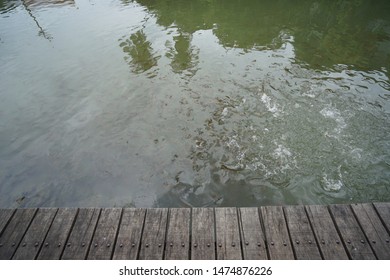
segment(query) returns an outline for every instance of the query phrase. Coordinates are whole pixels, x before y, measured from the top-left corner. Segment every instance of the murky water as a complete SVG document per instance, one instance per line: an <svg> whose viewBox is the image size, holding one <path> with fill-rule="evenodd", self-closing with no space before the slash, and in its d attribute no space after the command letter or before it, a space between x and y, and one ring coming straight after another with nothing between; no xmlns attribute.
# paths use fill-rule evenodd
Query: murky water
<svg viewBox="0 0 390 280"><path fill-rule="evenodd" d="M174 207L181 206L245 206L382 201L390 201L390 2L361 0L339 1L192 0L82 1L39 0L11 1L0 0L0 207L77 206L81 207L98 206Z"/></svg>

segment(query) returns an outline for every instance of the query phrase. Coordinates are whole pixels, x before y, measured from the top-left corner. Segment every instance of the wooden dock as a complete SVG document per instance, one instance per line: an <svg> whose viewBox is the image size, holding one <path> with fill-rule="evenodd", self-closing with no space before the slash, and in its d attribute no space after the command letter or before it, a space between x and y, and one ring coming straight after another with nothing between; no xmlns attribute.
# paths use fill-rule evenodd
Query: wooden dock
<svg viewBox="0 0 390 280"><path fill-rule="evenodd" d="M177 260L182 259L295 259L303 260L314 259L390 259L390 203L369 203L365 204L318 206L267 206L256 208L155 208L148 209L128 208L50 208L28 209L0 209L0 259L73 259L150 259L154 260L165 259Z"/></svg>

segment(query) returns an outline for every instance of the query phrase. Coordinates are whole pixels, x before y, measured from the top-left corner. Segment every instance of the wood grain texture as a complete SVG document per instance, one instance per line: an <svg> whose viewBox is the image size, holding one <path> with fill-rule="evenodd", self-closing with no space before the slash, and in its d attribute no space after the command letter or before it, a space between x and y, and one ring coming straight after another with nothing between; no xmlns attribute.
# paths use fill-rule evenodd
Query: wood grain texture
<svg viewBox="0 0 390 280"><path fill-rule="evenodd" d="M216 233L217 255L217 259L222 260L238 260L242 259L241 246L240 233L238 220L237 209L235 208L216 208L215 211Z"/></svg>
<svg viewBox="0 0 390 280"><path fill-rule="evenodd" d="M390 260L390 238L389 234L386 230L385 226L383 225L372 204L353 204L351 206L358 220L360 225L364 232L375 254L378 259L386 260Z"/></svg>
<svg viewBox="0 0 390 280"><path fill-rule="evenodd" d="M216 260L215 247L215 225L214 208L192 208L192 240L191 255L191 259L198 260Z"/></svg>
<svg viewBox="0 0 390 280"><path fill-rule="evenodd" d="M166 234L168 214L168 208L156 208L154 209L147 209L142 239L140 252L139 259L144 260L159 260L163 259L164 253L165 238Z"/></svg>
<svg viewBox="0 0 390 280"><path fill-rule="evenodd" d="M35 259L41 247L45 237L52 223L54 217L57 211L57 208L40 208L37 212L31 224L21 242L21 246L19 246L14 255L12 259L25 260L31 260Z"/></svg>
<svg viewBox="0 0 390 280"><path fill-rule="evenodd" d="M344 248L341 238L338 233L335 225L328 210L327 206L321 205L312 205L305 207L315 235L317 239L319 248L321 252L323 258L329 260L348 260L348 255Z"/></svg>
<svg viewBox="0 0 390 280"><path fill-rule="evenodd" d="M267 260L267 255L265 238L260 219L259 212L259 208L239 208L239 215L240 219L241 233L243 253L243 259L250 260Z"/></svg>
<svg viewBox="0 0 390 280"><path fill-rule="evenodd" d="M338 230L343 240L345 248L346 248L350 258L353 259L376 259L376 258L363 232L354 216L350 205L330 205L329 208L334 220Z"/></svg>
<svg viewBox="0 0 390 280"><path fill-rule="evenodd" d="M11 259L18 247L20 242L28 228L37 210L38 209L17 209L7 226L3 231L0 237L0 260L7 260Z"/></svg>
<svg viewBox="0 0 390 280"><path fill-rule="evenodd" d="M269 253L270 259L281 260L294 259L294 255L289 236L286 222L284 217L283 208L280 206L266 206L260 208L262 217L262 219L264 222L265 233L267 241L267 248Z"/></svg>
<svg viewBox="0 0 390 280"><path fill-rule="evenodd" d="M170 260L188 260L189 258L190 231L191 208L170 208L169 211L168 228L166 240L165 259Z"/></svg>
<svg viewBox="0 0 390 280"><path fill-rule="evenodd" d="M115 246L115 242L120 220L122 209L118 208L104 208L101 212L88 254L87 259L94 260L106 260L111 259L113 250Z"/></svg>
<svg viewBox="0 0 390 280"><path fill-rule="evenodd" d="M296 259L301 260L315 260L322 259L317 243L304 207L305 206L286 206L284 208L287 224L292 242L295 253Z"/></svg>
<svg viewBox="0 0 390 280"><path fill-rule="evenodd" d="M59 208L55 216L52 224L44 241L40 252L37 259L44 260L55 260L60 259L61 255L64 250L65 246L68 247L72 246L76 246L79 244L72 244L71 242L67 242L68 237L77 213L77 208Z"/></svg>
<svg viewBox="0 0 390 280"><path fill-rule="evenodd" d="M146 213L146 209L127 208L123 210L122 218L119 230L114 252L113 259L118 260L133 260L137 259L140 247L145 217Z"/></svg>
<svg viewBox="0 0 390 280"><path fill-rule="evenodd" d="M0 209L0 237L1 235L9 221L16 210L14 209Z"/></svg>
<svg viewBox="0 0 390 280"><path fill-rule="evenodd" d="M390 203L374 203L374 206L379 215L381 219L381 220L387 229L388 232L390 232Z"/></svg>
<svg viewBox="0 0 390 280"><path fill-rule="evenodd" d="M74 224L68 240L69 243L73 244L73 246L66 247L62 255L61 259L70 260L82 260L86 259L87 255L97 223L101 210L96 208L80 208L77 214L76 219Z"/></svg>

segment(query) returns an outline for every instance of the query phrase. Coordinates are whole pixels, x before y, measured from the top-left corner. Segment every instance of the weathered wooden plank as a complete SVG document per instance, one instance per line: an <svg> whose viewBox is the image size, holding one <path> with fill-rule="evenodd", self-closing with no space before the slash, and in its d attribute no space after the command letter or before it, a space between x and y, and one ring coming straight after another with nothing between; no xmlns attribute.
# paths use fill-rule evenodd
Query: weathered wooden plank
<svg viewBox="0 0 390 280"><path fill-rule="evenodd" d="M192 230L191 234L192 238L191 259L198 260L216 260L215 249L215 232L214 228L215 224L214 209L212 208L192 208Z"/></svg>
<svg viewBox="0 0 390 280"><path fill-rule="evenodd" d="M263 260L267 259L267 253L266 248L265 237L262 228L258 208L251 208L239 208L239 216L240 220L242 244L243 252L243 259L250 260Z"/></svg>
<svg viewBox="0 0 390 280"><path fill-rule="evenodd" d="M0 209L0 237L8 222L11 218L15 211L15 209Z"/></svg>
<svg viewBox="0 0 390 280"><path fill-rule="evenodd" d="M390 232L390 203L374 203L374 205L383 223L386 227L388 232Z"/></svg>
<svg viewBox="0 0 390 280"><path fill-rule="evenodd" d="M189 260L190 230L191 208L169 208L168 223L168 227L166 241L165 255L164 259L169 260Z"/></svg>
<svg viewBox="0 0 390 280"><path fill-rule="evenodd" d="M146 210L144 209L127 208L123 210L123 211L117 239L114 252L113 259L119 260L123 260L127 259L132 260L136 260L138 256L139 251L141 242L141 236L145 218Z"/></svg>
<svg viewBox="0 0 390 280"><path fill-rule="evenodd" d="M376 259L374 254L363 232L354 216L350 205L330 205L329 208L339 232L343 240L348 253L351 259Z"/></svg>
<svg viewBox="0 0 390 280"><path fill-rule="evenodd" d="M338 260L345 260L349 258L344 248L341 240L342 240L338 233L335 225L333 222L327 207L323 205L312 205L306 207L307 214L311 223L314 233L317 238L319 247L323 258L329 260L333 259ZM296 242L293 238L292 242Z"/></svg>
<svg viewBox="0 0 390 280"><path fill-rule="evenodd" d="M20 245L14 254L13 259L24 260L31 260L35 259L40 249L46 235L52 223L54 217L57 211L57 208L40 208L37 212L31 224L23 238Z"/></svg>
<svg viewBox="0 0 390 280"><path fill-rule="evenodd" d="M215 211L216 233L217 253L217 259L222 260L235 260L242 259L240 233L239 228L238 217L236 208L216 208Z"/></svg>
<svg viewBox="0 0 390 280"><path fill-rule="evenodd" d="M0 259L7 260L11 259L19 244L30 224L37 210L38 209L17 209L13 216L4 230L0 238Z"/></svg>
<svg viewBox="0 0 390 280"><path fill-rule="evenodd" d="M45 239L42 247L37 259L44 260L59 260L66 244L67 247L74 246L78 246L78 244L73 244L70 242L66 243L72 226L77 213L77 208L59 208L55 216L52 224Z"/></svg>
<svg viewBox="0 0 390 280"><path fill-rule="evenodd" d="M0 237L2 233L12 216L16 210L14 209L0 209Z"/></svg>
<svg viewBox="0 0 390 280"><path fill-rule="evenodd" d="M11 259L17 249L19 244L31 222L37 210L36 208L32 209L17 209L15 213L11 219L1 235L0 240L0 260L7 260Z"/></svg>
<svg viewBox="0 0 390 280"><path fill-rule="evenodd" d="M139 259L146 260L159 260L163 259L164 248L167 224L167 220L168 208L161 208L159 209L147 209L146 214L143 234L142 239L140 252Z"/></svg>
<svg viewBox="0 0 390 280"><path fill-rule="evenodd" d="M375 210L372 204L352 204L352 208L371 246L377 258L383 260L387 259L388 261L390 258L390 244L389 242L390 238L389 234L386 230Z"/></svg>
<svg viewBox="0 0 390 280"><path fill-rule="evenodd" d="M270 259L294 259L294 254L292 248L282 207L280 206L267 206L259 208L261 212L263 223L264 221L265 234L267 241L267 248L269 253Z"/></svg>
<svg viewBox="0 0 390 280"><path fill-rule="evenodd" d="M121 216L122 210L121 208L104 208L101 212L88 254L87 259L92 260L107 260L112 258L112 253L115 246L115 242Z"/></svg>
<svg viewBox="0 0 390 280"><path fill-rule="evenodd" d="M315 260L322 259L319 249L308 218L305 210L304 206L287 206L284 207L287 224L295 253L296 259L301 260Z"/></svg>
<svg viewBox="0 0 390 280"><path fill-rule="evenodd" d="M77 215L76 220L69 236L68 241L69 243L74 244L74 246L66 247L65 248L61 258L67 260L83 260L86 258L97 223L101 210L96 208L83 208L78 211Z"/></svg>

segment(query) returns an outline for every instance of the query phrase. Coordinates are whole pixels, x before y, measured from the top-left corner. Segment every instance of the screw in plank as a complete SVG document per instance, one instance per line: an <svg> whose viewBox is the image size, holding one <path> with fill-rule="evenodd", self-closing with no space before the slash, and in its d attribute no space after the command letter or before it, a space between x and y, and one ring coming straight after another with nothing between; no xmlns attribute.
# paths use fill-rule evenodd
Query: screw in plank
<svg viewBox="0 0 390 280"><path fill-rule="evenodd" d="M212 245L209 243L207 243L207 247L210 247Z"/></svg>
<svg viewBox="0 0 390 280"><path fill-rule="evenodd" d="M13 242L11 246L14 247L16 245L15 241L14 244Z"/></svg>
<svg viewBox="0 0 390 280"><path fill-rule="evenodd" d="M325 240L321 240L321 243L324 244L325 244Z"/></svg>
<svg viewBox="0 0 390 280"><path fill-rule="evenodd" d="M233 241L231 245L233 246L231 247L235 247L235 243Z"/></svg>
<svg viewBox="0 0 390 280"><path fill-rule="evenodd" d="M99 245L96 243L95 242L94 247L97 247Z"/></svg>
<svg viewBox="0 0 390 280"><path fill-rule="evenodd" d="M109 243L105 246L110 247L112 245Z"/></svg>
<svg viewBox="0 0 390 280"><path fill-rule="evenodd" d="M61 243L57 243L59 244L56 246L61 247Z"/></svg>
<svg viewBox="0 0 390 280"><path fill-rule="evenodd" d="M222 247L222 244L220 243L217 245L220 247Z"/></svg>
<svg viewBox="0 0 390 280"><path fill-rule="evenodd" d="M145 246L148 247L149 247L149 244L147 242Z"/></svg>
<svg viewBox="0 0 390 280"><path fill-rule="evenodd" d="M312 241L310 240L307 242L310 244L312 244Z"/></svg>
<svg viewBox="0 0 390 280"><path fill-rule="evenodd" d="M285 242L282 243L284 244L282 245L287 246L287 243Z"/></svg>
<svg viewBox="0 0 390 280"><path fill-rule="evenodd" d="M197 243L194 243L194 247L196 248L198 246Z"/></svg>
<svg viewBox="0 0 390 280"><path fill-rule="evenodd" d="M23 242L22 247L25 247L26 245L26 243L24 243Z"/></svg>
<svg viewBox="0 0 390 280"><path fill-rule="evenodd" d="M38 247L39 243L37 242L33 245L36 247Z"/></svg>
<svg viewBox="0 0 390 280"><path fill-rule="evenodd" d="M121 249L123 246L122 242L119 246Z"/></svg>
<svg viewBox="0 0 390 280"><path fill-rule="evenodd" d="M81 246L84 247L85 247L86 243L85 245L85 242L82 242Z"/></svg>
<svg viewBox="0 0 390 280"><path fill-rule="evenodd" d="M170 247L173 247L173 243L171 241L170 243Z"/></svg>
<svg viewBox="0 0 390 280"><path fill-rule="evenodd" d="M131 243L133 244L130 246L135 247L135 243Z"/></svg>
<svg viewBox="0 0 390 280"><path fill-rule="evenodd" d="M360 242L364 244L365 242L363 239L359 241L362 241Z"/></svg>
<svg viewBox="0 0 390 280"><path fill-rule="evenodd" d="M299 244L301 242L298 240L296 240L296 244Z"/></svg>
<svg viewBox="0 0 390 280"><path fill-rule="evenodd" d="M340 241L338 240L335 241L337 242L335 243L340 244Z"/></svg>
<svg viewBox="0 0 390 280"><path fill-rule="evenodd" d="M389 243L390 241L389 239L386 239L386 243Z"/></svg>
<svg viewBox="0 0 390 280"><path fill-rule="evenodd" d="M245 245L249 245L249 242L247 241L245 241Z"/></svg>
<svg viewBox="0 0 390 280"><path fill-rule="evenodd" d="M375 240L371 240L373 241L371 242L375 244L377 242Z"/></svg>
<svg viewBox="0 0 390 280"><path fill-rule="evenodd" d="M181 245L184 249L185 245L183 242Z"/></svg>
<svg viewBox="0 0 390 280"><path fill-rule="evenodd" d="M49 245L49 243L47 241L45 244L45 247L48 247Z"/></svg>
<svg viewBox="0 0 390 280"><path fill-rule="evenodd" d="M274 242L271 242L272 247L274 244Z"/></svg>
<svg viewBox="0 0 390 280"><path fill-rule="evenodd" d="M160 243L159 242L158 247L162 247L162 244Z"/></svg>
<svg viewBox="0 0 390 280"><path fill-rule="evenodd" d="M261 243L259 241L257 244L258 247L261 247ZM248 244L249 244L249 243L248 242Z"/></svg>

